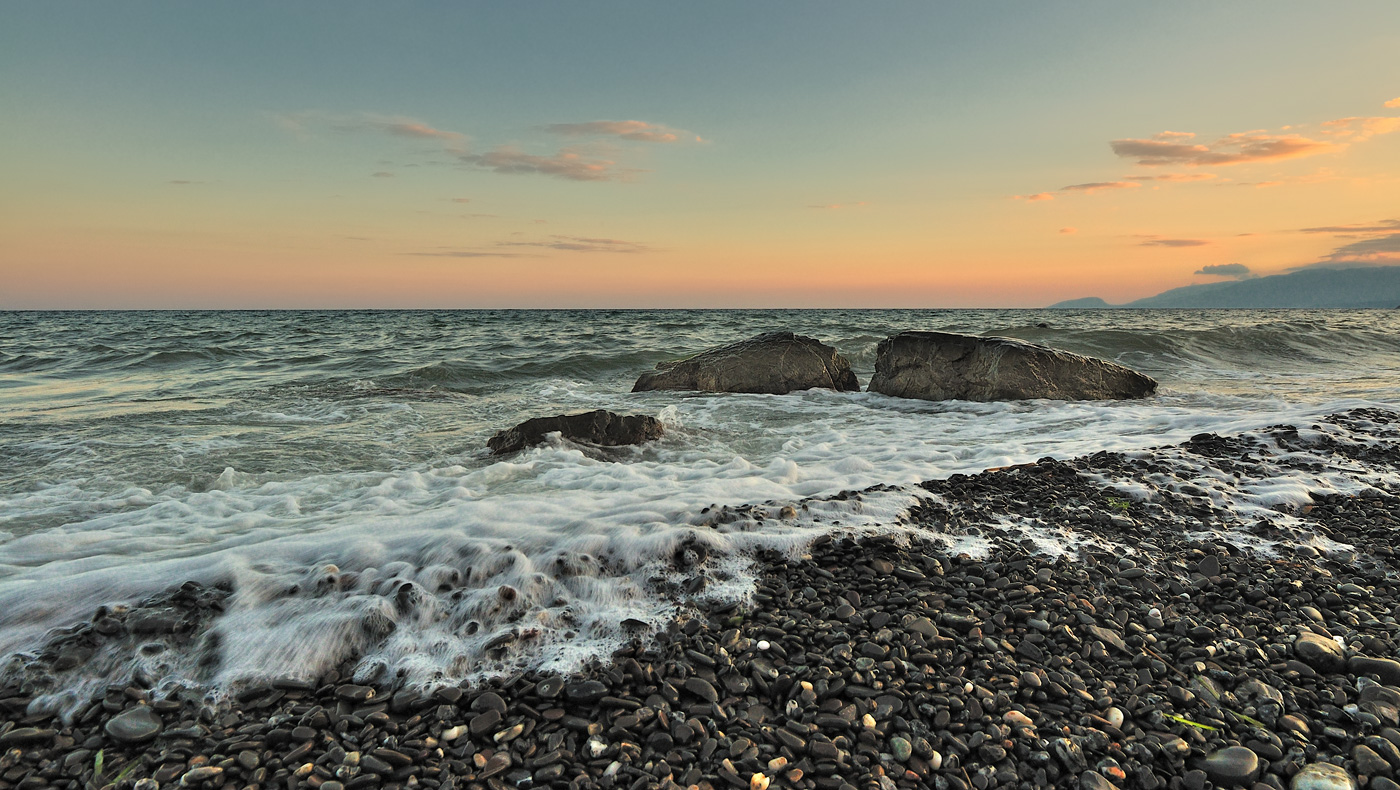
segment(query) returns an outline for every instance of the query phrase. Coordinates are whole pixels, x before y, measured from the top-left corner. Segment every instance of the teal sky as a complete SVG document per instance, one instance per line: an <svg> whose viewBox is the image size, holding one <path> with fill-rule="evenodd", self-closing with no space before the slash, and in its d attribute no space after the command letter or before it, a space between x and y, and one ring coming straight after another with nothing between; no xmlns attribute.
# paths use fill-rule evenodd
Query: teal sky
<svg viewBox="0 0 1400 790"><path fill-rule="evenodd" d="M689 6L649 3L9 3L0 9L0 271L11 269L13 287L0 306L492 306L721 304L738 291L760 304L1030 304L1089 293L1130 298L1188 282L1199 266L1247 259L1262 274L1326 256L1326 243L1233 248L1224 239L1322 225L1373 223L1397 216L1397 135L1368 134L1304 160L1245 162L1217 180L1346 180L1351 186L1226 191L1195 184L1029 203L1014 197L1123 178L1137 165L1110 151L1109 141L1180 130L1213 139L1232 133L1313 134L1331 120L1400 116L1384 104L1400 94L1400 3L1342 3L708 3ZM532 168L553 166L567 150L606 165L597 180L497 168L479 157L501 150ZM662 143L560 126L632 120L678 139ZM1170 259L1131 240L1156 236L1209 240ZM588 287L602 278L628 281L626 292ZM237 285L237 271L262 279L265 289ZM524 299L522 289L543 280L558 285ZM810 278L799 295L782 286L794 277Z"/></svg>

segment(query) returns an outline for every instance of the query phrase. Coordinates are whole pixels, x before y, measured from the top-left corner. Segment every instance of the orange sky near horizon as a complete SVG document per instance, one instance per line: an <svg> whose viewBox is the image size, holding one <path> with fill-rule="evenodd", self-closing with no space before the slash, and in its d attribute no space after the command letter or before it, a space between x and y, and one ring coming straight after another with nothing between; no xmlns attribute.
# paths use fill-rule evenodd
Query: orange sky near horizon
<svg viewBox="0 0 1400 790"><path fill-rule="evenodd" d="M737 34L718 10L576 15L577 34L535 10L428 10L400 17L363 5L319 39L331 6L215 11L152 2L128 17L98 6L82 21L39 7L0 11L0 96L12 110L0 123L0 308L627 307L1035 307L1092 294L1117 304L1195 282L1276 274L1314 265L1400 265L1400 29L1400 11L1388 3L1362 4L1348 20L1289 3L1252 28L1204 33L1157 10L1092 5L1059 16L1038 8L1014 20L987 9L919 9L870 20L833 7L797 24L774 8L744 18L754 28ZM724 58L676 32L645 39L662 23L723 31L735 48ZM1223 25L1256 9L1191 6ZM644 75L626 64L667 51L675 56ZM364 46L387 28L400 35L371 56ZM1307 42L1328 57L1300 58L1285 46ZM128 54L154 46L160 57Z"/></svg>

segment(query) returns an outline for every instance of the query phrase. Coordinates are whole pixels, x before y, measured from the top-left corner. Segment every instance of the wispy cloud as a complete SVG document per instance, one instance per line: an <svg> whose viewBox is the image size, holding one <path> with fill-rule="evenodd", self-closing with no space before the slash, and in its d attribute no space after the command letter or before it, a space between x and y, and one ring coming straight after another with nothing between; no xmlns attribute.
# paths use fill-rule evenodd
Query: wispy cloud
<svg viewBox="0 0 1400 790"><path fill-rule="evenodd" d="M650 248L640 243L617 239L560 235L553 235L544 240L515 242L500 242L498 246L517 247L536 247L571 252L604 252L634 254L648 251Z"/></svg>
<svg viewBox="0 0 1400 790"><path fill-rule="evenodd" d="M1064 192L1082 192L1086 194L1091 194L1102 191L1132 188L1139 188L1142 184L1130 181L1113 181L1109 182L1093 182L1077 184L1062 187L1057 191Z"/></svg>
<svg viewBox="0 0 1400 790"><path fill-rule="evenodd" d="M1350 116L1320 123L1312 132L1303 133L1305 127L1285 126L1278 131L1256 130L1231 134L1208 141L1198 140L1196 133L1168 130L1147 137L1113 139L1108 144L1115 155L1145 167L1173 166L1191 168L1227 166L1281 161L1339 152L1375 137L1400 131L1400 116ZM1073 185L1052 191L1013 196L1029 202L1053 200L1057 193L1082 192L1086 194L1148 183L1165 184L1215 180L1216 174L1179 172L1145 175L1129 175L1118 181L1104 181ZM1285 183L1305 183L1297 179L1277 179L1243 183L1226 181L1220 184L1259 187L1279 186ZM1387 107L1400 107L1400 98L1385 103Z"/></svg>
<svg viewBox="0 0 1400 790"><path fill-rule="evenodd" d="M1064 227L1059 230L1059 234L1070 235L1078 233L1078 229L1074 227Z"/></svg>
<svg viewBox="0 0 1400 790"><path fill-rule="evenodd" d="M376 129L392 135L420 139L427 139L452 142L465 140L465 135L457 132L439 129L421 121L405 117L389 117L366 115L360 123L367 127Z"/></svg>
<svg viewBox="0 0 1400 790"><path fill-rule="evenodd" d="M1327 267L1377 265L1400 265L1400 219L1387 219L1371 223L1319 226L1303 228L1299 232L1310 234L1329 234L1346 241L1308 267Z"/></svg>
<svg viewBox="0 0 1400 790"><path fill-rule="evenodd" d="M1238 263L1230 263L1228 264L1216 264L1206 265L1194 272L1194 274L1207 276L1230 277L1238 279L1244 279L1252 273L1248 266Z"/></svg>
<svg viewBox="0 0 1400 790"><path fill-rule="evenodd" d="M452 158L426 162L440 166L446 164L465 165L503 174L536 174L574 181L624 181L645 170L619 164L618 155L627 151L608 139L660 143L691 141L704 142L698 135L661 124L633 120L554 124L543 128L549 132L570 137L593 138L545 154L531 153L514 144L502 144L481 153L473 149L466 134L438 127L414 117L371 113L339 114L311 110L271 116L277 123L302 138L309 138L317 129L343 133L369 133L434 143ZM465 203L471 199L454 199Z"/></svg>
<svg viewBox="0 0 1400 790"><path fill-rule="evenodd" d="M1400 232L1364 239L1340 246L1324 257L1323 262L1336 264L1345 263L1351 264L1392 265L1400 264Z"/></svg>
<svg viewBox="0 0 1400 790"><path fill-rule="evenodd" d="M1228 135L1209 144L1191 144L1182 137L1114 140L1109 143L1116 156L1135 160L1138 165L1152 166L1175 165L1192 167L1199 166L1225 166L1253 162L1300 158L1336 150L1340 147L1335 143L1310 139L1300 135L1247 132Z"/></svg>
<svg viewBox="0 0 1400 790"><path fill-rule="evenodd" d="M1370 224L1338 225L1312 227L1299 229L1304 233L1350 235L1400 232L1400 219L1389 219Z"/></svg>
<svg viewBox="0 0 1400 790"><path fill-rule="evenodd" d="M402 255L429 257L468 258L519 258L540 257L537 255L523 253L491 250L464 250L444 249L446 250L406 252Z"/></svg>
<svg viewBox="0 0 1400 790"><path fill-rule="evenodd" d="M1175 248L1207 246L1212 242L1199 239L1165 238L1157 236L1139 236L1145 240L1139 242L1139 246L1153 246Z"/></svg>
<svg viewBox="0 0 1400 790"><path fill-rule="evenodd" d="M1372 116L1368 117L1350 117L1324 122L1323 134L1351 142L1362 142L1376 136L1390 133L1400 130L1400 117L1386 116Z"/></svg>
<svg viewBox="0 0 1400 790"><path fill-rule="evenodd" d="M457 198L449 198L448 200L455 203L464 204L471 203L473 198L463 198L459 197Z"/></svg>
<svg viewBox="0 0 1400 790"><path fill-rule="evenodd" d="M501 146L486 154L464 154L459 157L461 161L471 165L502 174L538 174L576 181L606 181L625 180L633 174L645 171L620 166L616 161L584 153L578 148L565 148L552 155L546 156L528 154L513 146Z"/></svg>
<svg viewBox="0 0 1400 790"><path fill-rule="evenodd" d="M378 171L371 174L374 178L391 178L395 176L395 174L391 172L385 171Z"/></svg>
<svg viewBox="0 0 1400 790"><path fill-rule="evenodd" d="M1137 182L1169 182L1173 183L1186 182L1195 182L1211 180L1218 178L1215 174L1205 173L1167 173L1163 174L1143 175L1135 175L1125 176L1126 180Z"/></svg>
<svg viewBox="0 0 1400 790"><path fill-rule="evenodd" d="M435 141L446 144L451 148L458 148L466 142L467 136L461 133L437 128L426 122L412 117L369 113L342 114L328 113L316 109L300 112L273 115L277 123L292 132L305 136L317 128L326 128L341 132L376 132L393 136Z"/></svg>
<svg viewBox="0 0 1400 790"><path fill-rule="evenodd" d="M701 137L690 132L658 124L635 120L622 120L618 121L596 121L577 123L563 123L547 125L543 129L552 133L571 137L588 136L609 136L623 139L656 143L695 142L704 142Z"/></svg>

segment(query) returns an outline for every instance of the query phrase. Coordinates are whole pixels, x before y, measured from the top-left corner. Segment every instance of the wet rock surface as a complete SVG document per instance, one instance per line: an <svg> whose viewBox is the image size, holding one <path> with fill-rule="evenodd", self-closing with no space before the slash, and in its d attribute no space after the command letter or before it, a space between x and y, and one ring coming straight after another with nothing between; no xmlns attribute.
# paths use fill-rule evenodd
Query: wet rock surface
<svg viewBox="0 0 1400 790"><path fill-rule="evenodd" d="M1155 392L1157 385L1154 379L1118 364L1008 338L965 335L939 332L906 331L881 341L869 391L899 397L939 401L948 400L994 401L1036 399L1089 400L1143 398Z"/></svg>
<svg viewBox="0 0 1400 790"><path fill-rule="evenodd" d="M499 455L515 452L544 442L548 434L558 432L566 440L601 447L613 447L639 444L659 438L663 435L663 426L656 418L644 415L620 415L603 409L584 413L531 419L492 436L487 443L492 454Z"/></svg>
<svg viewBox="0 0 1400 790"><path fill-rule="evenodd" d="M685 390L779 394L814 388L832 389L839 391L859 391L859 384L846 359L833 348L813 338L786 332L772 332L703 352L683 360L659 363L655 370L643 373L635 383L632 392L656 390Z"/></svg>
<svg viewBox="0 0 1400 790"><path fill-rule="evenodd" d="M1379 441L1354 442L1330 433L1334 461L1385 472L1373 490L1318 493L1311 504L1244 529L1213 499L1163 486L1150 501L1127 500L1105 481L1158 479L1171 453L1101 454L1066 462L1053 460L922 484L927 498L908 513L911 529L896 534L829 534L798 555L760 553L757 589L747 603L696 602L663 632L571 677L521 672L477 686L410 689L357 681L349 663L314 681L246 684L219 701L194 691L166 691L142 677L103 689L66 720L30 705L42 684L32 678L0 683L0 787L281 788L762 788L1136 788L1174 790L1214 787L1389 790L1400 767L1400 690L1390 676L1400 637L1400 571L1391 548L1400 507L1385 481L1400 472L1396 415L1372 410L1344 415ZM1261 461L1250 441L1202 435L1176 449L1215 469L1247 472ZM190 601L219 606L221 595L187 586L151 603L191 629L202 616ZM143 707L160 720L158 732L136 744L115 736L116 723L141 720ZM1299 642L1335 645L1342 660L1309 661ZM1297 519L1330 541L1322 551L1296 542ZM1246 552L1240 536L1277 541L1269 552ZM63 638L96 643L95 625ZM132 611L104 614L128 631ZM1064 553L1045 550L1053 533ZM1304 441L1280 427L1281 442Z"/></svg>

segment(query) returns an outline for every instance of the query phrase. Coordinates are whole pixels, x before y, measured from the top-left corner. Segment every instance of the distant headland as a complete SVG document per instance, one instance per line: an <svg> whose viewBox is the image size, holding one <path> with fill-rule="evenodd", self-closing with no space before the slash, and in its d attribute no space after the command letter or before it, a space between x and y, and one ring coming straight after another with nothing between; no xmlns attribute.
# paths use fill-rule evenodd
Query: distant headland
<svg viewBox="0 0 1400 790"><path fill-rule="evenodd" d="M1120 305L1110 304L1097 296L1052 303L1051 308L1080 309L1103 308L1394 308L1400 305L1400 266L1340 269L1307 269L1293 273L1233 281L1186 286Z"/></svg>

